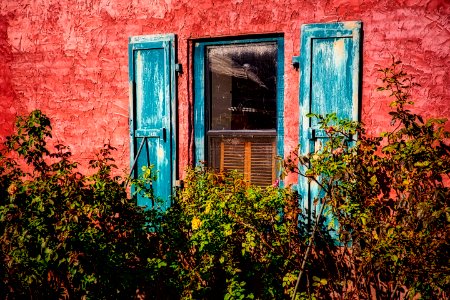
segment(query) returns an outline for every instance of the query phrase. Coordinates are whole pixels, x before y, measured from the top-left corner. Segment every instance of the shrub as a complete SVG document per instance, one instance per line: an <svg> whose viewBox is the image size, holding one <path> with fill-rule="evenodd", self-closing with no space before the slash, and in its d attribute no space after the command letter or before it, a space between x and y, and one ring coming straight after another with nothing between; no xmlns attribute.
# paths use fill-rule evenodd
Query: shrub
<svg viewBox="0 0 450 300"><path fill-rule="evenodd" d="M188 169L184 187L178 194L163 223L162 238L167 249L166 254L167 267L173 272L173 288L184 299L283 299L292 293L300 260L304 251L308 233L306 223L299 219L298 196L288 188L271 187L263 188L248 185L239 174L233 172L226 174L218 174L204 167ZM310 263L312 276L319 276L327 266L326 262L316 257ZM325 239L330 236L324 236L318 243L325 244Z"/></svg>
<svg viewBox="0 0 450 300"><path fill-rule="evenodd" d="M111 172L115 166L111 157L112 146L106 145L90 163L91 167L96 170L90 177L76 172L77 163L70 161L71 154L65 146L56 144L56 151L52 152L46 144L51 135L50 120L39 111L34 111L27 117L19 117L16 122L17 132L8 138L0 157L0 254L1 266L0 297L11 299L31 298L52 299L69 297L77 299L84 298L98 299L129 298L136 294L136 290L151 284L152 278L148 271L146 258L156 249L155 242L146 225L155 213L151 210L145 211L128 198L124 181L119 177L112 177Z"/></svg>
<svg viewBox="0 0 450 300"><path fill-rule="evenodd" d="M17 133L8 137L0 156L0 297L10 299L34 298L51 299L61 298L120 299L135 297L157 299L254 299L353 299L446 298L450 289L449 249L450 149L443 119L426 120L410 111L410 89L416 84L400 68L399 62L393 62L392 66L382 70L382 89L393 97L391 117L394 129L379 136L368 136L362 123L337 119L335 114L323 116L311 114L328 135L328 140L318 152L301 155L295 152L283 162L287 172L296 172L319 185L322 189L314 202L327 209L314 225L298 207L298 196L288 187L275 186L264 188L250 186L238 173L219 174L205 167L189 168L183 185L172 198L173 205L164 214L155 207L140 208L127 194L127 179L111 175L115 166L111 155L112 147L107 144L89 164L96 171L90 176L79 173L67 147L58 144L52 152L46 144L52 133L49 119L38 110L16 120ZM136 191L155 201L151 188L155 173L150 165L143 169L143 177L132 181Z"/></svg>
<svg viewBox="0 0 450 300"><path fill-rule="evenodd" d="M450 192L449 184L450 164L450 148L447 142L450 135L444 128L445 119L431 119L424 121L422 117L411 112L407 107L413 103L410 99L411 88L415 86L412 77L403 72L399 61L394 61L391 67L382 70L382 85L378 90L389 92L393 98L391 116L394 129L379 136L368 136L361 123L337 119L334 113L326 116L310 115L319 119L319 125L328 133L328 142L318 152L300 156L293 155L286 163L287 168L321 184L323 197L316 200L329 206L336 224L339 242L342 246L343 260L335 260L343 276L329 285L331 294L336 291L347 297L394 299L420 296L425 299L445 298L450 288L449 250ZM297 166L297 162L306 168L305 173ZM359 140L349 143L356 134Z"/></svg>
<svg viewBox="0 0 450 300"><path fill-rule="evenodd" d="M72 161L68 148L58 143L53 152L47 144L51 136L50 120L39 111L33 111L29 116L17 118L16 133L8 137L0 156L0 270L1 274L0 297L11 299L34 298L42 299L78 298L97 299L120 299L138 297L158 299L226 297L231 299L259 297L268 298L280 298L292 292L298 261L307 234L305 226L298 221L298 197L287 188L269 187L265 189L249 186L238 173L216 174L204 167L188 170L185 185L174 198L174 205L164 214L155 209L138 207L128 196L126 184L130 180L112 176L112 170L116 167L110 153L115 149L107 144L90 163L94 175L83 175L77 171L77 163ZM133 182L136 192L152 198L151 183L155 176L152 167L143 169L143 177ZM311 262L318 265L324 262Z"/></svg>

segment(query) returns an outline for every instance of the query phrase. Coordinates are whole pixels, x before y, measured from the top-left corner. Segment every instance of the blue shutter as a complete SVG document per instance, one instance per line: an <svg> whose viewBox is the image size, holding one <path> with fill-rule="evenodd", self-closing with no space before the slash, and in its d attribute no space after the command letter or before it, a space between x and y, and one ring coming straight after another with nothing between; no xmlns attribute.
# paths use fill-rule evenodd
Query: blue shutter
<svg viewBox="0 0 450 300"><path fill-rule="evenodd" d="M339 22L341 23L311 24L303 25L301 29L300 78L300 129L299 138L301 155L315 151L320 144L325 142L326 135L317 128L317 119L305 117L309 113L323 114L336 113L339 118L359 120L360 73L361 22ZM302 198L302 207L308 211L315 210L312 206L314 198L318 197L318 187L301 177L299 177L299 192Z"/></svg>
<svg viewBox="0 0 450 300"><path fill-rule="evenodd" d="M165 35L159 35L131 37L129 43L130 116L131 159L134 177L138 176L142 171L142 166L152 166L157 178L151 185L156 196L163 200L162 210L167 209L170 205L172 191L175 180L176 160L175 124L176 116L175 110L176 106L175 87L175 37L172 33ZM139 205L151 207L155 204L148 199L138 195L137 201Z"/></svg>

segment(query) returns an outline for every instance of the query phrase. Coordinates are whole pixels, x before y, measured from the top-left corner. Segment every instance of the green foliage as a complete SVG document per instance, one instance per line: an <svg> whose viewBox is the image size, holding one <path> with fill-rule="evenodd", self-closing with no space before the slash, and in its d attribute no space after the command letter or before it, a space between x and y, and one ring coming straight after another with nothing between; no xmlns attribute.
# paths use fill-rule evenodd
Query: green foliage
<svg viewBox="0 0 450 300"><path fill-rule="evenodd" d="M0 272L1 276L0 297L11 299L33 298L46 299L69 298L82 299L120 299L138 297L155 299L200 298L252 299L257 298L281 299L292 293L297 269L308 236L307 227L299 219L298 197L287 188L270 187L264 188L249 186L238 173L218 174L205 168L188 169L184 187L173 198L174 205L165 213L158 211L158 199L154 199L151 182L156 177L151 166L144 168L140 179L132 180L135 192L152 199L155 208L140 208L127 195L127 184L130 180L111 175L116 166L111 156L112 146L106 145L90 163L94 175L87 176L77 172L77 163L71 161L71 154L63 144L56 145L54 152L46 145L52 133L49 119L39 111L34 111L29 116L17 118L17 132L8 138L0 158ZM318 270L311 270L309 276L321 276L321 270L328 268L323 260L314 259L310 262ZM317 240L325 246L328 236L324 235Z"/></svg>
<svg viewBox="0 0 450 300"><path fill-rule="evenodd" d="M283 294L288 294L291 284L283 285L283 278L287 272L294 271L301 253L305 234L303 226L298 223L298 199L289 189L274 187L261 188L248 185L238 173L219 174L202 167L187 170L184 188L180 192L168 214L164 228L164 238L169 248L178 250L169 252L167 258L176 278L177 288L182 297L188 299L212 299L216 298L235 299L251 299L258 298L271 299L284 298Z"/></svg>
<svg viewBox="0 0 450 300"><path fill-rule="evenodd" d="M56 144L56 151L52 152L46 145L51 129L49 119L39 111L34 111L27 117L19 117L16 123L17 133L8 138L0 157L0 277L0 298L33 298L52 299L68 297L77 299L84 298L96 299L129 298L136 294L136 289L146 286L151 280L145 259L155 247L155 242L145 225L153 215L151 211L145 212L128 199L124 183L121 178L112 176L112 171L115 167L111 154L112 147L107 144L89 164L97 171L89 177L76 172L76 163L70 160L71 154L65 146Z"/></svg>
<svg viewBox="0 0 450 300"><path fill-rule="evenodd" d="M328 282L329 292L352 297L394 299L419 296L425 299L445 298L450 288L449 250L450 192L449 184L450 164L450 148L448 144L449 133L444 128L445 119L431 119L424 121L422 117L411 112L407 107L413 103L410 99L411 88L415 86L413 79L400 69L400 62L394 61L391 67L381 70L383 86L378 90L389 92L394 99L391 113L393 130L377 136L368 136L362 125L356 122L337 120L335 115L317 116L320 126L328 133L328 141L319 151L303 156L291 156L286 162L287 169L295 171L320 185L323 197L319 200L330 207L329 211L337 222L338 241L342 245L342 260L334 259L342 273L338 281ZM356 142L352 140L355 135L359 136Z"/></svg>
<svg viewBox="0 0 450 300"><path fill-rule="evenodd" d="M426 120L408 110L413 79L399 69L399 62L393 62L391 67L381 70L383 85L380 89L394 98L391 113L393 130L377 136L367 135L362 124L337 118L335 114L323 116L312 114L329 138L318 151L303 156L295 152L284 161L286 172L296 172L318 185L321 191L315 205L327 207L316 228L299 208L297 195L288 187L252 187L238 173L218 174L204 167L187 169L184 184L172 198L173 206L163 213L157 209L159 200L154 197L151 183L156 174L151 166L144 168L140 179L131 180L135 191L152 200L154 207L141 208L127 195L128 180L112 175L115 167L111 154L114 149L107 144L90 163L94 174L89 176L79 173L67 147L58 144L53 151L46 145L52 134L49 119L38 110L16 120L17 132L8 138L0 154L0 297L10 299L34 298L119 299L138 297L152 299L307 299L391 299L408 298L439 299L446 298L450 289L449 249L450 149L448 142L450 135L444 128L445 119ZM304 274L299 283L300 290L294 295L298 274ZM335 233L333 241L328 232Z"/></svg>

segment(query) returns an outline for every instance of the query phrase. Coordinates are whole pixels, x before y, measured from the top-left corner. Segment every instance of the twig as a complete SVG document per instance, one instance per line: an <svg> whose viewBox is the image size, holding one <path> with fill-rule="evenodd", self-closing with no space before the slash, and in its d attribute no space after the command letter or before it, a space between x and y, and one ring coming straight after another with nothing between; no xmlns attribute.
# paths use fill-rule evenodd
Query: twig
<svg viewBox="0 0 450 300"><path fill-rule="evenodd" d="M299 275L298 276L293 295L292 296L292 300L294 300L297 293L298 288L302 275L303 274L307 259L311 250L314 239L322 213L327 201L326 202L326 197L323 202L319 213L317 214L314 227L311 235L305 255L304 255Z"/></svg>

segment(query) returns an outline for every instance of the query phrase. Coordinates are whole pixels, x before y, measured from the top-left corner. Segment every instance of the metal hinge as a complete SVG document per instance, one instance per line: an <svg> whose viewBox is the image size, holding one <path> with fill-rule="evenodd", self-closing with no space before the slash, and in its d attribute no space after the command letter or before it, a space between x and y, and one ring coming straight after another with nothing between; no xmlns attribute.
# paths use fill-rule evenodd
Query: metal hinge
<svg viewBox="0 0 450 300"><path fill-rule="evenodd" d="M179 180L175 180L175 187L179 188L183 188L184 184L184 181L180 179Z"/></svg>
<svg viewBox="0 0 450 300"><path fill-rule="evenodd" d="M177 73L182 74L182 65L178 63L176 64L175 65L175 70Z"/></svg>
<svg viewBox="0 0 450 300"><path fill-rule="evenodd" d="M292 63L293 67L297 69L299 68L300 60L300 56L293 56L292 59Z"/></svg>

